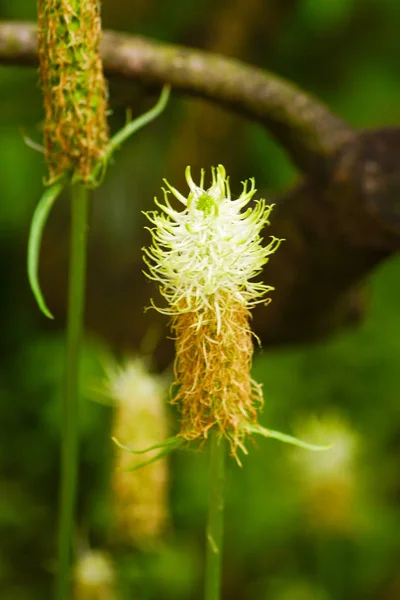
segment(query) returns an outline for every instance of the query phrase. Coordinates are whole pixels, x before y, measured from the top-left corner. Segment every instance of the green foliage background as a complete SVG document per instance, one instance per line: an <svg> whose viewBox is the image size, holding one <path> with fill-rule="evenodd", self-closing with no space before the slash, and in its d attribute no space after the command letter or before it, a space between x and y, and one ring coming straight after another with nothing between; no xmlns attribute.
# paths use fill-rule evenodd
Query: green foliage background
<svg viewBox="0 0 400 600"><path fill-rule="evenodd" d="M228 479L224 597L228 600L370 600L393 600L400 597L398 561L400 554L400 334L400 268L397 260L389 262L369 281L370 304L366 320L357 331L345 332L314 346L257 355L254 376L264 383L265 403L262 423L291 433L302 419L334 413L354 431L360 446L352 471L356 502L344 520L346 525L323 526L320 509L341 509L334 487L319 500L307 493L305 474L293 461L290 449L264 439L253 446L242 470L231 464ZM51 597L57 504L60 382L62 378L68 212L62 201L51 218L43 249L42 277L56 323L45 322L34 305L25 276L26 238L32 211L41 193L45 171L41 156L25 146L20 129L40 140L42 113L36 73L30 69L0 67L0 232L1 260L0 473L0 596L2 600L40 600ZM104 1L104 26L216 51L242 59L275 72L314 93L355 126L400 125L400 39L398 33L400 6L398 0L171 0ZM92 211L88 321L90 329L83 370L88 383L100 375L99 350L107 347L118 353L133 351L140 344L142 307L136 306L129 273L139 264L144 221L139 212L158 193L162 176L184 190L183 169L189 162L194 170L222 162L235 183L254 175L261 194L273 193L293 183L297 175L283 153L260 127L200 101L173 97L167 115L140 133L120 151L102 189L96 193ZM193 600L201 597L203 534L206 506L206 460L202 453L178 453L171 459L171 497L172 527L161 550L143 552L116 544L109 535L110 410L82 398L82 449L79 524L92 545L112 552L118 568L120 600ZM127 105L138 115L154 100L154 92L135 85L111 81L112 128L122 125ZM27 0L0 0L0 19L36 19L34 3Z"/></svg>

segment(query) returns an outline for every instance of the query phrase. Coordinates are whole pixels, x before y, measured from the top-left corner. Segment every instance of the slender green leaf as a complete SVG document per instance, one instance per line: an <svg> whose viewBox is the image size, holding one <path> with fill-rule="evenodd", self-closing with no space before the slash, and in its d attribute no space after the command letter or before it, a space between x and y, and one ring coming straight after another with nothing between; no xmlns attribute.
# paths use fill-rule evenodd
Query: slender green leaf
<svg viewBox="0 0 400 600"><path fill-rule="evenodd" d="M171 446L180 447L184 442L183 438L179 438L176 436L165 439L163 442L158 443L147 448L142 450L134 450L131 448L120 443L118 439L114 437L112 439L116 445L120 448L133 454L144 454L150 451L162 448L167 448Z"/></svg>
<svg viewBox="0 0 400 600"><path fill-rule="evenodd" d="M246 428L249 432L259 434L267 438L276 439L284 443L294 445L307 450L314 451L325 451L330 449L334 446L330 445L318 445L305 442L294 437L274 430L267 429L259 425L247 425Z"/></svg>
<svg viewBox="0 0 400 600"><path fill-rule="evenodd" d="M145 113L134 120L128 123L118 132L114 135L110 141L107 154L109 158L111 155L126 139L160 115L166 107L170 94L170 86L166 84L163 88L159 99L155 106Z"/></svg>
<svg viewBox="0 0 400 600"><path fill-rule="evenodd" d="M27 262L28 276L31 289L40 309L44 315L51 319L54 318L47 306L40 288L38 275L39 269L39 259L41 242L44 228L51 209L55 201L63 189L63 183L55 183L44 192L35 210L31 223L28 242Z"/></svg>
<svg viewBox="0 0 400 600"><path fill-rule="evenodd" d="M177 446L177 444L171 445L157 453L156 455L149 459L133 466L122 470L124 472L132 472L149 465L165 456L173 451L183 444L179 443Z"/></svg>

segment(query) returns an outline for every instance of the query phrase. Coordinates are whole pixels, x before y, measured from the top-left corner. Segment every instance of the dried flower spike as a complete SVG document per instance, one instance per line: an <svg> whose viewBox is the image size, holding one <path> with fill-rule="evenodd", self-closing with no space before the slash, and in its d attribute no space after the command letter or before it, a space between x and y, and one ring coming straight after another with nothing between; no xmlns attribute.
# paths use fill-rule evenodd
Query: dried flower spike
<svg viewBox="0 0 400 600"><path fill-rule="evenodd" d="M39 23L38 40L40 75L44 95L45 117L44 133L46 158L49 170L50 183L62 176L71 174L75 180L90 184L94 168L105 155L108 141L108 131L106 119L107 87L104 79L99 49L101 32L100 11L100 4L98 0L38 0L38 19Z"/></svg>
<svg viewBox="0 0 400 600"><path fill-rule="evenodd" d="M263 283L252 281L279 246L281 240L274 237L266 247L262 245L261 231L267 220L274 205L266 205L265 200L258 200L253 207L247 207L256 192L254 179L244 183L240 198L232 199L224 167L220 165L212 170L212 186L204 190L204 170L198 187L193 181L188 166L185 177L191 190L187 198L165 181L168 190L164 189L164 205L154 199L161 212L150 212L146 214L151 223L152 246L144 249L144 260L148 268L147 276L159 283L161 292L170 306L157 309L172 316L172 327L176 344L175 374L177 389L173 402L180 404L182 412L181 435L188 440L207 437L210 428L216 426L230 441L233 454L242 442L246 424L256 422L257 416L256 408L262 403L261 387L250 377L253 349L252 333L249 324L250 308L259 302L268 302L267 293L274 288ZM184 205L183 211L176 211L167 199L170 192Z"/></svg>

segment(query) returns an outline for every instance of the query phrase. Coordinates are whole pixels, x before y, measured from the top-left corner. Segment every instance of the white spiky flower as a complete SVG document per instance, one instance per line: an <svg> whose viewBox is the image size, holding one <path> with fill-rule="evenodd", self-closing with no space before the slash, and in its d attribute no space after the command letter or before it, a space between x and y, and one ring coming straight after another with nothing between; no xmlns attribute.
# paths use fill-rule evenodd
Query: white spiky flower
<svg viewBox="0 0 400 600"><path fill-rule="evenodd" d="M244 183L242 193L238 199L231 198L229 184L224 167L220 165L212 170L212 186L204 190L204 173L202 169L200 187L195 184L187 167L186 178L190 191L187 198L165 181L164 204L155 201L161 212L145 213L151 222L152 245L144 250L144 259L148 269L147 276L157 282L169 306L157 309L172 316L171 328L175 338L176 355L174 372L177 392L172 401L181 405L181 436L188 440L207 437L209 429L215 427L230 440L232 453L236 455L237 446L241 447L247 424L256 422L257 408L262 402L261 388L251 377L253 342L249 320L251 307L260 302L267 302L266 294L274 288L261 282L252 281L282 241L274 236L266 247L260 234L273 207L262 200L257 200L252 208L248 206L256 192L254 179ZM183 204L183 210L176 211L167 199L170 192Z"/></svg>
<svg viewBox="0 0 400 600"><path fill-rule="evenodd" d="M186 178L190 191L187 198L164 180L169 190L164 189L164 205L155 198L155 202L162 212L153 211L145 213L154 226L151 230L153 246L143 249L145 262L148 268L147 276L161 284L160 290L168 302L169 308L160 310L169 314L195 310L212 302L218 307L222 292L250 307L265 300L265 295L274 288L263 283L250 281L259 273L271 254L277 250L281 240L273 237L267 246L262 245L261 229L268 223L268 218L274 205L267 205L264 199L258 200L253 208L244 209L249 204L256 192L254 179L250 179L250 190L247 181L243 183L243 191L239 198L232 200L228 180L224 167L220 165L212 170L212 186L204 190L204 170L201 171L200 187L196 185L191 176L190 167L186 167ZM176 211L167 200L169 191L184 205L184 211Z"/></svg>

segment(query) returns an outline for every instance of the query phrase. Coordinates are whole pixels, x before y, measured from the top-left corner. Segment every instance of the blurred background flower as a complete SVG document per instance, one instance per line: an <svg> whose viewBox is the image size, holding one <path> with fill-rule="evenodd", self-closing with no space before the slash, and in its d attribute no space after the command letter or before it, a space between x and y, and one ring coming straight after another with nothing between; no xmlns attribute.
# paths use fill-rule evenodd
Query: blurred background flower
<svg viewBox="0 0 400 600"><path fill-rule="evenodd" d="M116 600L115 590L114 589L115 575L112 561L108 555L98 550L93 551L89 550L78 558L78 560L74 567L73 600Z"/></svg>
<svg viewBox="0 0 400 600"><path fill-rule="evenodd" d="M113 507L115 514L117 538L137 546L151 546L159 542L168 522L168 468L166 459L159 459L147 466L134 471L128 470L139 464L152 458L158 451L136 455L120 448L115 448L116 455L112 478L113 500ZM166 380L150 372L140 358L125 360L123 366L110 366L107 370L107 379L104 390L109 393L114 405L114 414L112 430L113 437L122 444L135 450L143 450L164 441L168 436L166 405L168 397L168 388Z"/></svg>
<svg viewBox="0 0 400 600"><path fill-rule="evenodd" d="M331 448L321 452L305 452L296 448L291 454L299 491L310 526L318 530L330 530L346 532L356 526L357 518L357 485L360 477L357 467L357 457L358 435L339 417L331 413L319 419L310 417L299 422L296 428L296 434L299 438L319 444L330 444Z"/></svg>

